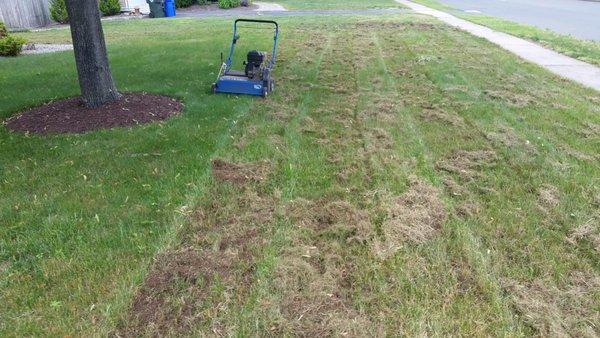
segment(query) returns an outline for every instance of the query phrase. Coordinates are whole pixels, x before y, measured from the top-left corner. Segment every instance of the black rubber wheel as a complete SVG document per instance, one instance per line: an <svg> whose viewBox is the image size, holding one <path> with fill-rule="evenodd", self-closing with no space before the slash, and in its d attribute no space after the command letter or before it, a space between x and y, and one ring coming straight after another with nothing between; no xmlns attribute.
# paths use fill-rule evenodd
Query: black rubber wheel
<svg viewBox="0 0 600 338"><path fill-rule="evenodd" d="M269 85L269 91L272 92L274 91L275 86L275 82L274 80L270 80Z"/></svg>
<svg viewBox="0 0 600 338"><path fill-rule="evenodd" d="M263 98L267 98L268 94L268 87L263 86L262 92L262 96Z"/></svg>
<svg viewBox="0 0 600 338"><path fill-rule="evenodd" d="M211 87L211 91L214 95L215 94L217 89L216 84L213 83Z"/></svg>

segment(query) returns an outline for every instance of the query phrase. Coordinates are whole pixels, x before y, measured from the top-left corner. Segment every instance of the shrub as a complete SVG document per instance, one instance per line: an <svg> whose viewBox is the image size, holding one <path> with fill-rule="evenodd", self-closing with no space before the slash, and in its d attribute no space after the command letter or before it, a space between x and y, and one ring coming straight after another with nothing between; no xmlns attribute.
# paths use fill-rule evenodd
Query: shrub
<svg viewBox="0 0 600 338"><path fill-rule="evenodd" d="M177 8L189 7L190 6L198 2L197 0L175 0L175 4Z"/></svg>
<svg viewBox="0 0 600 338"><path fill-rule="evenodd" d="M240 0L219 0L218 3L219 7L225 9L231 8L238 7L240 6L241 2Z"/></svg>
<svg viewBox="0 0 600 338"><path fill-rule="evenodd" d="M8 35L8 31L4 23L0 21L0 38L2 38Z"/></svg>
<svg viewBox="0 0 600 338"><path fill-rule="evenodd" d="M69 22L68 14L66 8L65 0L50 0L50 13L53 20L57 22L62 23L64 24Z"/></svg>
<svg viewBox="0 0 600 338"><path fill-rule="evenodd" d="M104 16L107 16L119 14L121 12L121 8L120 1L118 0L100 0L99 5L100 10Z"/></svg>
<svg viewBox="0 0 600 338"><path fill-rule="evenodd" d="M23 44L25 44L26 40L22 38L9 35L7 35L0 39L0 56L17 56L21 53Z"/></svg>

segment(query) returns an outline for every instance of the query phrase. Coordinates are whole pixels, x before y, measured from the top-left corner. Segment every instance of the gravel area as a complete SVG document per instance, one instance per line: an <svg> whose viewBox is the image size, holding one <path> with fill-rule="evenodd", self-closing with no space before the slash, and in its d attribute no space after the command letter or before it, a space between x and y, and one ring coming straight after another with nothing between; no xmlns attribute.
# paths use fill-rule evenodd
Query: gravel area
<svg viewBox="0 0 600 338"><path fill-rule="evenodd" d="M230 9L220 9L217 4L203 5L196 5L186 8L181 8L177 10L177 16L182 17L192 17L215 16L247 15L259 14L262 12L276 12L287 11L282 5L274 3L257 2L253 2L252 5L245 7L238 7Z"/></svg>
<svg viewBox="0 0 600 338"><path fill-rule="evenodd" d="M70 44L28 44L23 47L22 54L28 55L33 54L41 54L57 52L64 51L72 50L73 46Z"/></svg>
<svg viewBox="0 0 600 338"><path fill-rule="evenodd" d="M286 11L286 10L282 5L275 3L254 2L253 2L253 4L257 6L258 8L254 10L259 11Z"/></svg>

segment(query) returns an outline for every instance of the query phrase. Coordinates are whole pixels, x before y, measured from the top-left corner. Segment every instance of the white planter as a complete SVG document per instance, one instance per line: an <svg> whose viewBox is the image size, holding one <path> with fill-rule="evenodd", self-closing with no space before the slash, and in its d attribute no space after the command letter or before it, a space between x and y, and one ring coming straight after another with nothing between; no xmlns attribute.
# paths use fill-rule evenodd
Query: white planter
<svg viewBox="0 0 600 338"><path fill-rule="evenodd" d="M145 0L120 0L122 8L122 11L128 12L132 12L138 6L142 14L148 14L150 11L149 7Z"/></svg>

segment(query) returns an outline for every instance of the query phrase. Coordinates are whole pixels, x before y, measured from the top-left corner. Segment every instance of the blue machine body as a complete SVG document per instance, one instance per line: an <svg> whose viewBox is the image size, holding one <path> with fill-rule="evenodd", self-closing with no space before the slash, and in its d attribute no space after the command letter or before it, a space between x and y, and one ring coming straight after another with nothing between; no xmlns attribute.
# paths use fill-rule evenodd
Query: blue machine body
<svg viewBox="0 0 600 338"><path fill-rule="evenodd" d="M271 76L271 72L275 64L279 29L277 22L268 20L242 19L238 19L234 21L233 33L233 37L227 59L222 64L217 80L212 87L213 93L220 93L243 94L266 97L274 88L274 81ZM264 64L257 75L249 77L247 72L235 70L231 69L236 42L239 40L238 27L238 22L247 22L274 25L274 41L270 59Z"/></svg>
<svg viewBox="0 0 600 338"><path fill-rule="evenodd" d="M238 76L232 75L221 75L217 81L216 84L215 92L220 93L243 94L259 96L264 96L264 81L261 79L250 79L243 75Z"/></svg>

